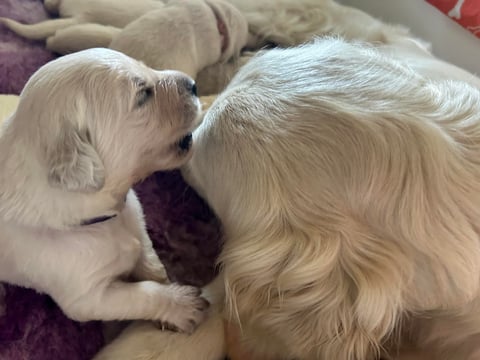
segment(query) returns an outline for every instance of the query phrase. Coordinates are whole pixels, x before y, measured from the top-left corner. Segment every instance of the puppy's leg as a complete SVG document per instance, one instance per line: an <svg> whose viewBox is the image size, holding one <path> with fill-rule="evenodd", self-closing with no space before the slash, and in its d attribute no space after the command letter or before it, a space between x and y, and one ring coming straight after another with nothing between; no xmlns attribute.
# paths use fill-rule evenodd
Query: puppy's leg
<svg viewBox="0 0 480 360"><path fill-rule="evenodd" d="M153 248L152 242L146 230L146 226L144 218L142 206L138 198L132 189L127 196L129 201L130 201L132 212L128 218L129 220L128 226L137 236L140 240L142 245L140 256L135 266L130 275L134 279L140 281L147 280L156 281L160 283L167 283L169 282L166 270L155 252Z"/></svg>
<svg viewBox="0 0 480 360"><path fill-rule="evenodd" d="M46 44L47 49L62 54L66 54L96 47L108 47L114 35L121 31L120 29L110 26L99 25L99 24L88 23L86 24L80 24L59 30L52 36L48 37Z"/></svg>
<svg viewBox="0 0 480 360"><path fill-rule="evenodd" d="M169 281L167 273L163 265L159 259L153 248L152 243L146 231L144 229L142 238L141 236L142 246L142 250L141 255L134 269L131 274L134 279L139 280L149 280L156 281L160 283L168 283Z"/></svg>
<svg viewBox="0 0 480 360"><path fill-rule="evenodd" d="M69 304L62 304L61 300L58 302L66 314L71 318L82 321L97 320L156 320L174 327L185 333L191 333L205 317L209 304L200 294L200 289L189 286L182 286L174 284L164 285L151 281L146 281L131 283L116 281L104 287L91 292Z"/></svg>
<svg viewBox="0 0 480 360"><path fill-rule="evenodd" d="M0 18L0 24L2 24L12 31L21 36L29 39L36 40L43 40L52 35L60 29L68 27L77 24L77 20L73 18L63 18L48 20L39 23L33 24L23 24L11 19L5 18Z"/></svg>
<svg viewBox="0 0 480 360"><path fill-rule="evenodd" d="M223 332L223 319L218 312L213 312L209 316L199 327L193 334L189 335L167 331L159 331L152 323L146 322L136 322L131 325L124 331L110 344L103 349L93 360L129 360L139 358L161 360L223 360L225 355L225 344Z"/></svg>
<svg viewBox="0 0 480 360"><path fill-rule="evenodd" d="M140 358L160 360L223 360L226 353L225 331L224 320L220 312L221 304L224 298L223 287L223 279L219 277L204 289L204 295L213 305L209 312L207 319L198 328L194 333L188 336L184 334L167 331L159 331L152 323L144 322L136 322L131 325L97 355L93 360L127 360Z"/></svg>

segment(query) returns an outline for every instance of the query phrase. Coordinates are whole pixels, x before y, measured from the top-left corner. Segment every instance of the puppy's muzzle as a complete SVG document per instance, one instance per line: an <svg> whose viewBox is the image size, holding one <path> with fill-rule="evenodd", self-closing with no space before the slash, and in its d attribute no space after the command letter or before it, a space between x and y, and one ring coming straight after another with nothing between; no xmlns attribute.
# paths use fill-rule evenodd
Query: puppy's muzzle
<svg viewBox="0 0 480 360"><path fill-rule="evenodd" d="M160 84L175 84L177 91L180 96L192 96L197 97L197 87L195 82L192 78L185 74L179 71L171 70L165 70L157 72L160 76L161 80L160 79Z"/></svg>
<svg viewBox="0 0 480 360"><path fill-rule="evenodd" d="M180 152L188 152L192 146L193 141L193 137L191 132L189 132L182 138L178 141L178 146L180 150ZM192 79L188 78L185 78L183 82L186 90L185 91L190 95L194 97L197 97L197 88L195 83Z"/></svg>
<svg viewBox="0 0 480 360"><path fill-rule="evenodd" d="M179 92L185 91L188 95L193 95L191 96L197 97L197 87L195 82L190 78L186 76L180 80Z"/></svg>
<svg viewBox="0 0 480 360"><path fill-rule="evenodd" d="M195 81L186 74L178 71L170 70L159 71L161 79L159 85L165 89L166 89L168 85L176 91L178 106L175 110L182 112L180 123L178 125L185 130L183 134L174 141L172 145L179 155L183 156L192 148L193 142L192 131L198 126L200 115L201 106L197 94L197 87Z"/></svg>
<svg viewBox="0 0 480 360"><path fill-rule="evenodd" d="M189 87L189 89L188 89L192 95L196 97L198 96L197 93L197 87L195 82L193 82Z"/></svg>

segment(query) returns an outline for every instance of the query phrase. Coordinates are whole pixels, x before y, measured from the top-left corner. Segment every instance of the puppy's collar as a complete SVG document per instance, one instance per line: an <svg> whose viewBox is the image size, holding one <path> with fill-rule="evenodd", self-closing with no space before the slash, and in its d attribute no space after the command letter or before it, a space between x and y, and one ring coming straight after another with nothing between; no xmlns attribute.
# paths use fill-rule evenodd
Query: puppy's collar
<svg viewBox="0 0 480 360"><path fill-rule="evenodd" d="M217 25L217 29L221 38L221 53L223 54L227 48L230 40L226 23L223 20L221 16L216 8L210 4L208 4L214 15L216 20Z"/></svg>
<svg viewBox="0 0 480 360"><path fill-rule="evenodd" d="M106 215L84 220L79 224L82 226L86 226L101 223L109 220L116 217L117 215L118 214L114 214L112 215Z"/></svg>
<svg viewBox="0 0 480 360"><path fill-rule="evenodd" d="M107 215L103 215L96 217L80 221L80 226L87 226L102 223L117 217L118 213L113 213L115 214ZM123 202L122 210L125 205L127 199L126 195Z"/></svg>

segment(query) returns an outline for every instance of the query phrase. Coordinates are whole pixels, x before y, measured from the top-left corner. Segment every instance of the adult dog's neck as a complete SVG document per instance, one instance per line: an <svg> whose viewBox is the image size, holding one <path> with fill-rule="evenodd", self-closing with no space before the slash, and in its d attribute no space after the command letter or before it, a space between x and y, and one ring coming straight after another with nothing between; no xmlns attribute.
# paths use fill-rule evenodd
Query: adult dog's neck
<svg viewBox="0 0 480 360"><path fill-rule="evenodd" d="M115 184L106 182L105 186L98 192L90 193L73 192L51 186L48 181L47 170L45 163L37 149L28 144L32 139L16 136L15 129L7 125L0 137L0 220L32 227L40 227L62 229L79 225L86 220L102 216L112 215L121 211L124 205L125 196L132 184ZM111 189L115 189L114 193Z"/></svg>

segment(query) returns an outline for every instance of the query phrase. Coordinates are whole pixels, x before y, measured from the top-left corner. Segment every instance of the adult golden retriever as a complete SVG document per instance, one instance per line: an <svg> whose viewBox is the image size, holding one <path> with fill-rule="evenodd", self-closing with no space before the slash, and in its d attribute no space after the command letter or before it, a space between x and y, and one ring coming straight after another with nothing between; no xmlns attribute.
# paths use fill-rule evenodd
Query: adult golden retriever
<svg viewBox="0 0 480 360"><path fill-rule="evenodd" d="M409 358L445 360L471 360L480 358L480 226L480 81L469 73L436 59L416 40L401 36L386 43L349 42L338 38L324 38L296 48L270 50L248 62L209 109L201 126L194 133L196 152L183 171L187 179L209 203L224 225L225 243L220 259L221 273L216 285L226 292L212 295L218 302L209 319L192 335L156 333L150 324L135 324L98 357L102 359L174 359L222 359L226 348L222 316L238 328L240 345L248 354L231 356L240 359L365 360L382 358Z"/></svg>

